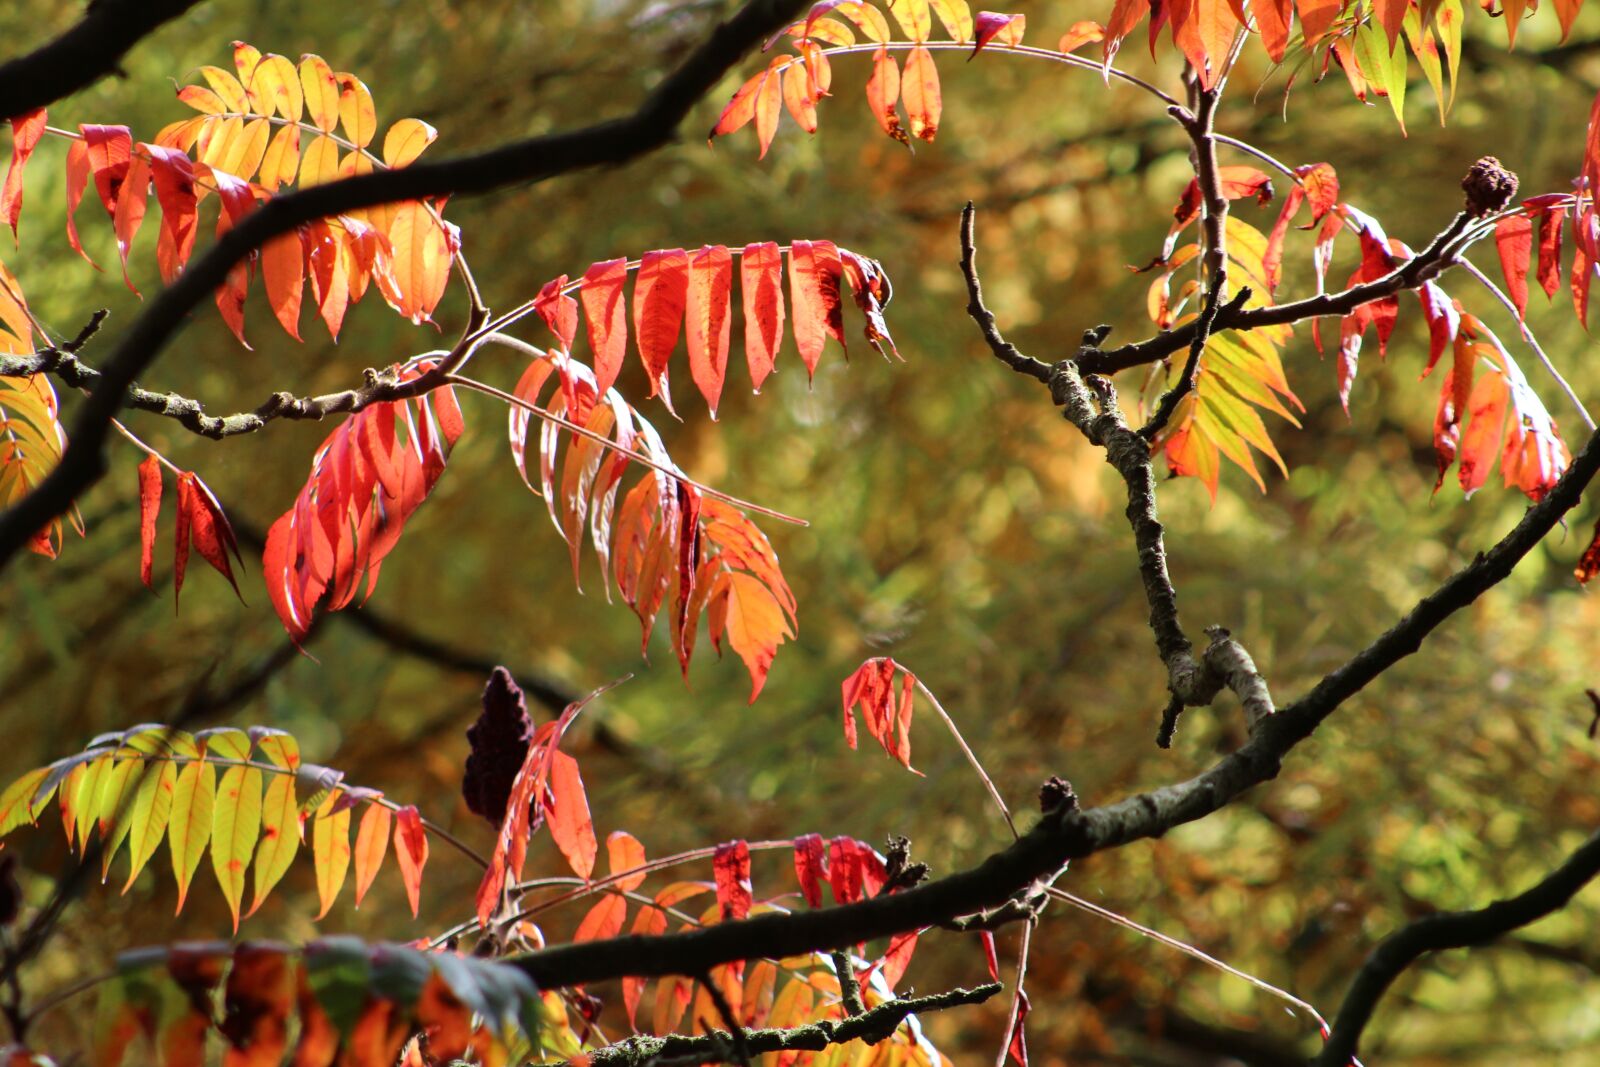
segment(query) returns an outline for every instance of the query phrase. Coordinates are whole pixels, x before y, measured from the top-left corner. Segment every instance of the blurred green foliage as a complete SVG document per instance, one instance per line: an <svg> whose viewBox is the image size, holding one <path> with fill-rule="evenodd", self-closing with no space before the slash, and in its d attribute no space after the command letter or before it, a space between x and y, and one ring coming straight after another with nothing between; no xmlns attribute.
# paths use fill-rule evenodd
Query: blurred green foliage
<svg viewBox="0 0 1600 1067"><path fill-rule="evenodd" d="M575 728L600 833L627 827L656 855L735 837L906 833L937 874L968 865L1005 842L1005 827L931 714L916 721L913 778L872 748L849 753L839 733L838 682L868 655L893 655L938 693L1014 807L1026 812L1043 777L1061 773L1090 804L1189 776L1243 738L1235 708L1190 712L1170 753L1151 744L1164 695L1114 476L1028 382L993 363L965 316L955 241L959 206L975 200L987 295L1011 341L1047 362L1071 352L1085 327L1111 322L1118 340L1145 334L1144 279L1125 270L1156 252L1188 170L1184 138L1144 97L1093 76L995 54L968 65L941 54L947 110L937 143L909 152L878 134L860 100L866 64L840 58L815 138L788 125L760 165L749 132L705 146L722 94L696 112L681 143L637 163L449 205L489 303L507 307L594 260L664 247L822 236L881 260L896 284L889 319L906 364L829 354L810 388L790 346L764 394L750 397L737 356L718 425L693 401L681 426L647 404L679 463L704 482L810 520L805 529L765 524L800 600L800 630L752 708L742 667L704 651L684 684L662 637L641 663L633 616L607 601L590 559L579 596L557 535L507 459L499 407L467 397L468 436L387 566L369 610L475 654L585 690L630 671L637 677L584 714L648 753L623 759ZM1418 913L1477 905L1528 885L1600 822L1585 686L1595 686L1600 606L1570 580L1584 528L1537 551L1520 571L1334 717L1270 785L1209 820L1074 867L1062 885L1331 1009L1376 939ZM1468 503L1451 484L1431 498L1434 382L1418 383L1426 339L1410 302L1386 365L1369 346L1347 418L1303 329L1284 357L1306 428L1271 427L1293 473L1261 493L1230 468L1215 506L1195 481L1166 482L1160 498L1186 623L1232 627L1285 701L1344 660L1517 518L1525 501L1494 483ZM723 3L388 0L356 7L212 0L138 47L119 76L51 109L53 125L120 121L145 138L187 112L168 93L239 39L292 56L313 50L372 85L382 121L415 114L440 128L437 156L624 113L707 30ZM98 731L173 718L191 695L222 690L281 650L284 640L250 559L243 607L214 574L192 572L180 615L138 585L134 452L124 448L82 506L91 531L53 563L30 557L8 567L0 632L7 777L76 748ZM1328 160L1347 197L1417 248L1457 210L1459 177L1478 155L1497 154L1532 193L1567 188L1600 72L1600 17L1586 10L1573 43L1557 47L1553 13L1539 12L1507 55L1500 26L1471 12L1463 85L1448 127L1414 91L1405 139L1385 106L1359 105L1338 73L1292 90L1249 49L1218 125L1293 164ZM1315 1047L1314 1027L1238 981L1085 915L1060 911L1035 936L1030 1034L1035 1063L1200 1064ZM227 717L292 730L312 760L337 765L487 847L489 834L458 801L464 737L483 678L406 656L338 618ZM1431 959L1401 980L1370 1031L1369 1062L1581 1064L1600 1043L1593 991L1598 893L1591 889L1566 911L1492 949ZM203 398L213 412L253 407L272 390L326 391L441 342L367 300L335 346L311 326L303 346L283 337L257 293L248 307L254 351L241 350L205 308L142 383ZM86 356L93 363L140 308L116 277L115 247L102 217L80 222L102 275L76 260L63 239L62 145L47 141L30 168L20 250L1 249L45 323L69 337L97 306L113 316ZM180 919L164 869L123 896L92 890L29 981L41 991L102 967L117 948L227 932L226 908L205 873ZM236 522L261 530L290 503L326 426L281 424L219 446L140 415L132 428L208 481ZM359 915L344 900L318 925L308 863L247 926L248 936L422 936L470 912L477 872L436 851L416 923L389 873ZM1534 296L1533 325L1582 396L1600 398L1600 376L1569 307ZM936 1042L960 1063L993 1054L1000 1007L927 1020ZM922 991L982 972L976 945L931 935L909 978ZM70 22L67 5L15 0L0 13L0 39L17 52ZM37 901L64 860L57 835L18 837ZM1104 4L1021 4L1041 45ZM1516 329L1483 293L1454 277L1449 287L1509 340ZM1123 61L1171 88L1178 69L1130 40ZM1308 291L1309 237L1292 234L1286 292ZM1528 374L1572 441L1582 426L1528 359ZM486 350L477 373L507 386L521 369L508 351ZM788 891L786 866L757 857L756 891ZM149 250L135 256L134 282L148 293L158 284ZM438 316L446 339L464 311L453 290ZM541 842L530 865L555 870L560 858ZM70 1008L47 1031L70 1048ZM1278 206L1239 208L1265 230ZM646 382L631 366L621 388L639 399ZM566 937L580 910L546 927Z"/></svg>

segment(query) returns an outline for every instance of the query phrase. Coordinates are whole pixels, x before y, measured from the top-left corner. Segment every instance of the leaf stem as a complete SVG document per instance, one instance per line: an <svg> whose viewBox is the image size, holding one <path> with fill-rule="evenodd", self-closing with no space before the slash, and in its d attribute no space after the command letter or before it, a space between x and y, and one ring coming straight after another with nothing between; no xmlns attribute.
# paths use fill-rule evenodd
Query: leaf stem
<svg viewBox="0 0 1600 1067"><path fill-rule="evenodd" d="M620 455L689 485L705 495L744 509L790 524L803 527L809 526L809 521L747 501L715 489L688 476L674 465L655 460L637 451L626 448L606 437L486 383L457 374L445 375L445 383L459 386L491 396L579 436L590 440ZM526 343L495 333L484 340L518 347Z"/></svg>

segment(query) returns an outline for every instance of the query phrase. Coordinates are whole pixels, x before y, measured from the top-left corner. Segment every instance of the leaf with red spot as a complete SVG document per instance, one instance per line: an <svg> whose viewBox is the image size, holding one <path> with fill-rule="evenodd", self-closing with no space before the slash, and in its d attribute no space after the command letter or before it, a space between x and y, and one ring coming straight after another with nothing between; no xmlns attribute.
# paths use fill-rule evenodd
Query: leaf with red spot
<svg viewBox="0 0 1600 1067"><path fill-rule="evenodd" d="M869 108L877 122L887 135L903 144L909 144L909 140L899 121L897 107L900 96L901 77L897 60L884 47L880 47L872 58L872 71L866 85L866 92Z"/></svg>
<svg viewBox="0 0 1600 1067"><path fill-rule="evenodd" d="M717 898L723 922L747 917L753 902L748 844L742 839L716 846L713 863Z"/></svg>
<svg viewBox="0 0 1600 1067"><path fill-rule="evenodd" d="M942 93L938 74L932 53L920 44L907 55L901 81L901 91L912 136L931 142L935 139L942 113Z"/></svg>
<svg viewBox="0 0 1600 1067"><path fill-rule="evenodd" d="M1521 213L1501 219L1495 226L1495 242L1507 288L1507 293L1516 309L1519 318L1524 317L1528 296L1527 278L1533 242L1532 223L1526 215Z"/></svg>
<svg viewBox="0 0 1600 1067"><path fill-rule="evenodd" d="M3 185L0 185L0 220L11 227L16 239L23 197L23 175L28 160L44 133L47 121L45 108L40 108L10 119L13 148Z"/></svg>

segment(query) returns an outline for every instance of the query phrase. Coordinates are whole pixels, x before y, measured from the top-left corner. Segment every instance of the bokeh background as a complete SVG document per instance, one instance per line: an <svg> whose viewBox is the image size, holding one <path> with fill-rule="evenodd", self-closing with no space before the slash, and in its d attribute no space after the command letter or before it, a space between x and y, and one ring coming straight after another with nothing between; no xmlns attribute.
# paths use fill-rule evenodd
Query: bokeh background
<svg viewBox="0 0 1600 1067"><path fill-rule="evenodd" d="M1164 696L1115 477L1029 382L994 363L965 315L955 226L962 203L976 201L987 295L1011 341L1046 362L1068 355L1086 326L1114 324L1113 342L1145 335L1145 279L1127 270L1156 254L1188 171L1184 138L1145 97L1082 72L997 54L969 63L942 53L946 114L937 142L910 152L879 134L864 104L865 61L840 58L816 137L786 125L762 163L748 130L709 147L701 140L737 77L694 113L680 142L635 164L449 204L488 302L504 308L596 260L662 247L826 237L881 261L896 284L889 319L905 364L831 350L810 387L789 341L771 385L754 397L736 355L718 424L693 400L674 424L631 366L621 385L665 431L677 462L704 482L810 520L805 529L765 523L800 603L800 626L753 707L742 665L704 649L684 681L661 635L641 661L636 620L604 597L591 557L578 594L563 544L509 461L499 406L466 396L468 432L363 609L326 621L302 657L289 648L248 553L243 606L218 576L192 565L180 612L172 609L165 515L154 596L139 584L135 452L115 447L111 474L80 502L90 531L56 560L18 559L0 582L0 694L6 779L77 748L96 733L205 708L203 725L265 723L297 734L307 757L409 802L486 850L492 835L459 800L466 729L492 662L574 693L635 673L581 718L570 743L585 769L598 830L629 829L656 855L738 837L905 834L938 874L971 865L1009 836L956 747L925 709L914 727L914 778L873 748L850 753L841 738L838 682L868 656L893 655L940 696L1014 808L1029 812L1040 780L1060 773L1092 804L1191 775L1243 739L1237 708L1189 712L1171 752L1151 743ZM1349 702L1268 786L1206 821L1075 866L1061 885L1332 1010L1366 951L1409 917L1482 904L1533 882L1600 822L1587 687L1600 685L1600 604L1570 577L1597 507L1591 501L1508 581L1442 629L1425 649ZM1260 490L1230 467L1214 504L1195 480L1165 482L1160 499L1186 623L1232 627L1285 701L1300 693L1516 520L1526 501L1494 482L1468 502L1450 482L1434 497L1430 433L1438 383L1418 381L1427 346L1412 301L1384 363L1369 345L1347 418L1304 328L1284 355L1305 427L1271 426L1291 471ZM626 112L728 7L722 3L390 0L359 5L211 1L138 46L117 76L51 109L52 123L125 122L143 139L188 112L171 94L240 39L291 56L314 51L369 82L383 122L411 114L440 128L435 157ZM1524 193L1569 189L1600 74L1600 15L1586 10L1564 45L1552 10L1531 17L1508 54L1501 22L1470 11L1458 99L1445 126L1415 65L1403 137L1385 101L1357 102L1340 72L1287 79L1249 47L1218 125L1292 163L1331 162L1349 199L1417 248L1453 215L1466 166L1491 153L1522 176ZM1054 909L1033 940L1029 1044L1036 1064L1292 1064L1316 1045L1314 1025L1244 983L1089 915ZM1368 1063L1591 1064L1600 1048L1596 889L1560 914L1485 950L1434 957L1397 982L1369 1034ZM203 398L212 412L254 407L271 391L324 392L451 338L465 303L453 288L432 328L412 328L372 298L352 312L337 346L308 317L304 345L286 339L257 292L248 307L253 351L243 351L205 308L142 383ZM42 320L68 337L100 306L112 317L85 357L101 357L140 307L119 281L111 229L91 204L79 220L100 275L72 255L63 234L62 142L46 141L30 167L20 248L0 247ZM163 854L127 895L96 886L28 980L40 991L100 969L123 947L229 933L227 911L205 865L181 918ZM284 424L218 445L135 413L133 429L207 480L238 525L262 531L291 501L328 426ZM300 863L243 932L298 940L344 931L405 941L469 915L477 871L436 847L416 922L390 870L358 913L346 897L318 923L309 862ZM1563 294L1551 310L1536 289L1530 322L1582 395L1600 402L1600 370ZM925 1021L957 1064L992 1060L1004 1021L1002 1000ZM982 976L975 942L930 934L907 980L923 991ZM13 0L0 11L0 41L17 54L70 24L75 5ZM1074 20L1106 17L1104 3L1021 3L1032 43L1051 45ZM54 830L14 836L36 902L68 859ZM1583 428L1522 347L1511 348L1572 441ZM1509 341L1515 324L1465 278L1449 287ZM1152 65L1137 30L1124 61L1175 92L1174 56ZM1308 234L1291 233L1285 294L1310 285ZM756 857L757 896L792 891L786 860ZM509 351L486 350L476 372L507 387L522 369ZM68 1006L46 1022L58 1052L73 1048L82 1014ZM152 249L135 249L134 281L157 287ZM541 840L529 866L557 872L561 859ZM568 937L581 908L546 922L550 937ZM1264 231L1278 206L1238 209Z"/></svg>

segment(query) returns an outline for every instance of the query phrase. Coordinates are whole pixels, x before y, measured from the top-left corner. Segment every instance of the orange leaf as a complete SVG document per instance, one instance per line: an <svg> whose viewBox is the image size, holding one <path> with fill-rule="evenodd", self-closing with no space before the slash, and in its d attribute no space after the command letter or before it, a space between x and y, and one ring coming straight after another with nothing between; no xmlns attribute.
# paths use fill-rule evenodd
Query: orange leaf
<svg viewBox="0 0 1600 1067"><path fill-rule="evenodd" d="M573 938L574 943L610 938L619 935L626 918L627 900L619 894L607 893L593 906L580 923Z"/></svg>
<svg viewBox="0 0 1600 1067"><path fill-rule="evenodd" d="M766 585L753 576L738 572L726 572L719 580L727 584L727 607L726 630L731 647L744 662L751 676L753 684L750 702L754 702L763 687L777 648L786 639L794 636L783 610Z"/></svg>
<svg viewBox="0 0 1600 1067"><path fill-rule="evenodd" d="M718 404L725 379L731 328L730 299L732 279L732 257L727 247L706 245L693 255L689 265L686 336L691 374L707 403L712 419L716 418Z"/></svg>
<svg viewBox="0 0 1600 1067"><path fill-rule="evenodd" d="M419 911L422 874L429 855L429 843L418 811L414 805L406 805L397 810L393 835L396 858L405 887L409 904L415 918Z"/></svg>
<svg viewBox="0 0 1600 1067"><path fill-rule="evenodd" d="M1498 454L1504 434L1506 414L1510 397L1506 379L1500 372L1481 373L1473 386L1467 406L1470 413L1470 419L1462 435L1459 458L1458 477L1463 490L1468 497L1483 486Z"/></svg>
<svg viewBox="0 0 1600 1067"><path fill-rule="evenodd" d="M784 71L782 88L784 105L800 127L807 133L815 133L818 127L815 103L817 96L813 93L811 76L804 63L793 63Z"/></svg>
<svg viewBox="0 0 1600 1067"><path fill-rule="evenodd" d="M438 136L436 129L427 123L415 118L404 118L394 123L386 133L382 153L385 163L392 168L406 166L417 158Z"/></svg>
<svg viewBox="0 0 1600 1067"><path fill-rule="evenodd" d="M902 83L902 93L912 135L929 142L934 140L940 121L942 109L942 97L938 74L932 54L924 47L918 46L907 56Z"/></svg>
<svg viewBox="0 0 1600 1067"><path fill-rule="evenodd" d="M353 854L355 873L355 904L358 909L362 900L373 882L387 852L392 820L391 810L379 803L370 802L360 824Z"/></svg>
<svg viewBox="0 0 1600 1067"><path fill-rule="evenodd" d="M341 123L347 137L358 148L366 148L376 134L376 115L371 94L367 87L359 78L347 73L340 73L335 75L340 90L339 111Z"/></svg>
<svg viewBox="0 0 1600 1067"><path fill-rule="evenodd" d="M775 242L748 244L743 251L741 263L741 282L745 330L745 349L747 362L755 391L759 392L762 385L773 369L782 338L785 310L782 295L782 263L779 249Z"/></svg>
<svg viewBox="0 0 1600 1067"><path fill-rule="evenodd" d="M162 492L162 476L160 462L152 455L141 463L138 469L140 506L141 563L140 574L143 584L153 591L153 556L158 514Z"/></svg>
<svg viewBox="0 0 1600 1067"><path fill-rule="evenodd" d="M760 148L758 159L764 158L776 133L781 115L782 91L782 79L776 72L777 67L788 57L775 57L756 94L754 119Z"/></svg>
<svg viewBox="0 0 1600 1067"><path fill-rule="evenodd" d="M1070 53L1084 44L1105 40L1105 32L1099 23L1089 20L1073 23L1059 41L1057 50L1063 53Z"/></svg>
<svg viewBox="0 0 1600 1067"><path fill-rule="evenodd" d="M261 264L263 281L269 302L279 322L291 337L300 340L298 323L301 309L304 278L304 252L300 232L296 231L270 239L261 249Z"/></svg>
<svg viewBox="0 0 1600 1067"><path fill-rule="evenodd" d="M283 126L271 139L262 160L259 182L267 191L275 191L282 185L293 182L300 168L300 130L298 126Z"/></svg>
<svg viewBox="0 0 1600 1067"><path fill-rule="evenodd" d="M550 797L548 801L548 816L552 839L577 874L587 880L592 874L598 848L591 816L577 761L565 752L553 751L550 755Z"/></svg>
<svg viewBox="0 0 1600 1067"><path fill-rule="evenodd" d="M608 835L607 846L609 871L613 876L643 866L646 862L646 853L642 844L628 832L618 830ZM643 872L618 879L615 884L617 889L624 892L635 890L642 884L646 876Z"/></svg>

